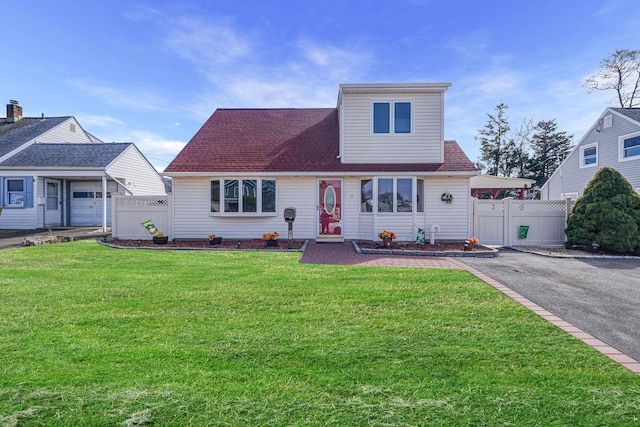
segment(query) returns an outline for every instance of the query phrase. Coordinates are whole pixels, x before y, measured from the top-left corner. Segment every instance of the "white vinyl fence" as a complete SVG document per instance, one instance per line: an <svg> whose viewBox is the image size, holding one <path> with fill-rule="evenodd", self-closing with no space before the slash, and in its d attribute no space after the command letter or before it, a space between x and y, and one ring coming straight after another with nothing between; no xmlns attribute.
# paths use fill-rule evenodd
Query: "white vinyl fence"
<svg viewBox="0 0 640 427"><path fill-rule="evenodd" d="M472 228L473 234L483 244L509 246L542 246L563 245L566 239L564 231L566 227L566 221L573 205L574 201L568 199L560 201L522 200L508 198L499 200L472 199ZM521 233L522 227L528 227L525 238Z"/></svg>
<svg viewBox="0 0 640 427"><path fill-rule="evenodd" d="M168 236L173 237L172 201L173 195L159 195L157 196L112 196L112 237L120 239L133 239L150 240L151 237L142 224L144 222L151 219L158 229Z"/></svg>

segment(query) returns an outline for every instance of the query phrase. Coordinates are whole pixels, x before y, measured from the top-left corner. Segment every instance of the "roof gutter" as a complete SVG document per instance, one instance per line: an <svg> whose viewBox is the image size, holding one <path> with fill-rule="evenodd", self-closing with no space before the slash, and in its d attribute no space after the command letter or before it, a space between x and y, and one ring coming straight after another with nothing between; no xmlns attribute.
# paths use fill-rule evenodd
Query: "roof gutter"
<svg viewBox="0 0 640 427"><path fill-rule="evenodd" d="M402 176L415 175L444 177L448 176L469 177L479 175L480 171L442 171L438 172L418 171L396 171L392 172L370 171L329 172L325 171L302 171L298 172L294 171L283 172L236 171L232 172L164 172L163 175L174 178L183 177L245 177L249 176L288 177L309 176L314 177L318 176L333 177L385 176Z"/></svg>

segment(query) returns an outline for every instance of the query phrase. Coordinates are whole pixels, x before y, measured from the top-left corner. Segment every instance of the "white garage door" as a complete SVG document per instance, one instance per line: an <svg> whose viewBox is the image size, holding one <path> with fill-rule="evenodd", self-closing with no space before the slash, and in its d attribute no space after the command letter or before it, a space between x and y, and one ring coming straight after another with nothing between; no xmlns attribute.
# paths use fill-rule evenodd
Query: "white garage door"
<svg viewBox="0 0 640 427"><path fill-rule="evenodd" d="M102 211L103 207L102 186L101 182L72 182L70 186L71 190L71 201L70 205L71 219L71 226L102 226ZM107 226L111 226L111 193L117 193L117 183L110 182L106 185L108 190L107 199Z"/></svg>

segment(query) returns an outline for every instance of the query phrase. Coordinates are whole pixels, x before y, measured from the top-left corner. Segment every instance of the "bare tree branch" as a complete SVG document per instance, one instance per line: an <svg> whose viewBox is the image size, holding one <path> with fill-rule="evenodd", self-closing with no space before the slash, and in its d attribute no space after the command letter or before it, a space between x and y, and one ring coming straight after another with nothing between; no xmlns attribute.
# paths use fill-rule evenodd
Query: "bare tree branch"
<svg viewBox="0 0 640 427"><path fill-rule="evenodd" d="M600 69L597 73L586 79L583 86L590 92L597 90L615 90L620 107L625 108L632 108L640 92L640 50L630 50L622 49L616 51L607 58L603 59L600 63Z"/></svg>

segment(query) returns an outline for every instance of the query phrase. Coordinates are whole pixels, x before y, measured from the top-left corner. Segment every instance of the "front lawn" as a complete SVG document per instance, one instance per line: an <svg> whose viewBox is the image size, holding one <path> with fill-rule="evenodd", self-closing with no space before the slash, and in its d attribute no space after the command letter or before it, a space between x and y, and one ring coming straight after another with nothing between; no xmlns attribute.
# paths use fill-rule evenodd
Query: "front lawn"
<svg viewBox="0 0 640 427"><path fill-rule="evenodd" d="M116 250L86 241L0 251L0 425L94 426L113 425L199 426L204 425L350 426L613 425L640 425L640 378L527 310L464 271L312 265L298 264L299 253Z"/></svg>

